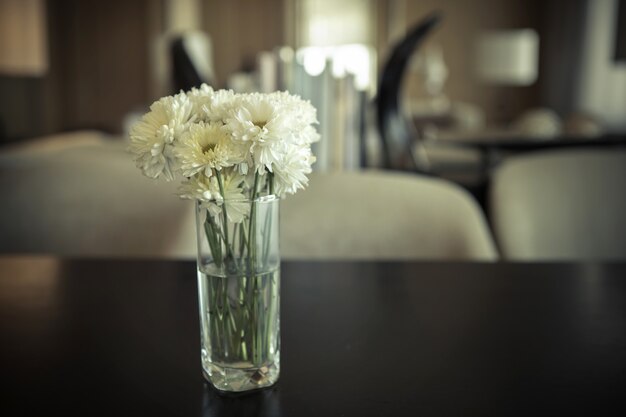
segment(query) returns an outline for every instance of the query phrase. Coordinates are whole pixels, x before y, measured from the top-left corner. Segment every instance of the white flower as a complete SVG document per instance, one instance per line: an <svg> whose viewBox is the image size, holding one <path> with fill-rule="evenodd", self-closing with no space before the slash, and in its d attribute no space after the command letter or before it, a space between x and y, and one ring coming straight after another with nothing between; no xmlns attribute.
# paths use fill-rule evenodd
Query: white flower
<svg viewBox="0 0 626 417"><path fill-rule="evenodd" d="M208 120L213 121L218 121L223 123L228 116L236 102L236 94L231 90L217 90L211 97L211 101L202 108Z"/></svg>
<svg viewBox="0 0 626 417"><path fill-rule="evenodd" d="M283 140L291 135L288 115L286 111L281 111L282 107L280 101L273 99L270 95L256 94L241 95L234 103L224 128L236 140L243 142L251 143L251 150L253 154L257 172L262 173L266 170L272 171L272 165L277 159L279 152L275 149Z"/></svg>
<svg viewBox="0 0 626 417"><path fill-rule="evenodd" d="M231 108L231 103L236 97L235 93L231 90L221 90L215 91L206 84L202 84L200 88L192 88L187 94L188 98L193 104L193 110L199 121L214 122L222 122L227 116Z"/></svg>
<svg viewBox="0 0 626 417"><path fill-rule="evenodd" d="M199 172L203 172L207 177L211 177L213 169L217 170L237 164L244 163L248 154L248 145L233 141L228 134L221 129L221 125L216 123L207 123L201 122L199 123L190 125L188 132L184 135L176 146L174 150L180 161L182 172L184 176L191 176Z"/></svg>
<svg viewBox="0 0 626 417"><path fill-rule="evenodd" d="M292 95L287 92L279 92L281 91L269 94L269 99L280 105L281 111L288 115L292 129L292 130L297 131L304 128L309 125L318 123L315 107L311 105L310 101L302 100L298 95Z"/></svg>
<svg viewBox="0 0 626 417"><path fill-rule="evenodd" d="M211 87L206 84L202 84L200 88L193 88L189 91L186 94L193 107L193 112L196 116L198 121L205 121L205 113L204 108L210 105L214 91Z"/></svg>
<svg viewBox="0 0 626 417"><path fill-rule="evenodd" d="M243 193L243 188L245 184L245 178L234 171L229 172L224 172L225 175L220 175L223 187L223 196L219 187L219 180L215 177L211 178L212 188L216 186L218 187L217 195L214 192L215 200L209 203L209 209L214 216L220 212L223 205L226 209L228 220L233 223L241 223L245 218L249 216L250 208L250 202Z"/></svg>
<svg viewBox="0 0 626 417"><path fill-rule="evenodd" d="M293 143L299 145L306 146L311 144L320 140L320 136L316 129L313 126L309 125L304 127L304 128L300 130L295 132L293 136Z"/></svg>
<svg viewBox="0 0 626 417"><path fill-rule="evenodd" d="M199 174L183 181L178 190L178 194L181 198L185 199L205 201L210 201L220 196L217 184L212 185L209 178L201 174Z"/></svg>
<svg viewBox="0 0 626 417"><path fill-rule="evenodd" d="M312 173L311 165L315 162L315 158L311 153L310 148L296 145L285 146L285 150L280 159L274 167L274 175L275 193L279 196L283 196L286 194L294 194L299 189L305 188L308 183L308 179L307 174Z"/></svg>
<svg viewBox="0 0 626 417"><path fill-rule="evenodd" d="M268 191L269 178L274 178L274 192L279 195L291 194L305 187L315 158L311 153L311 144L321 138L313 125L317 123L315 108L307 101L286 92L239 94L224 90L215 91L206 84L187 92L160 99L151 106L150 111L131 129L129 150L133 153L137 165L148 177L172 179L177 174L187 177L182 183L178 193L183 198L198 200L219 219L225 210L229 221L240 222L250 213L250 199ZM252 185L256 180L259 190L252 193Z"/></svg>
<svg viewBox="0 0 626 417"><path fill-rule="evenodd" d="M244 193L245 185L245 177L240 175L235 171L229 169L224 171L222 176L223 194L222 194L217 176L208 177L200 173L183 181L178 191L178 195L184 199L198 200L202 202L204 207L208 209L217 222L221 224L220 216L225 205L229 222L240 223L249 215L250 209L250 202Z"/></svg>
<svg viewBox="0 0 626 417"><path fill-rule="evenodd" d="M172 144L187 128L188 123L193 120L192 104L183 93L178 95L165 97L152 104L148 113L131 128L129 151L134 154L134 159L137 165L147 177L156 178L163 176L168 180L173 179L177 164L173 153Z"/></svg>
<svg viewBox="0 0 626 417"><path fill-rule="evenodd" d="M290 132L287 120L284 113L280 111L280 103L266 95L254 93L240 96L234 103L226 122L226 130L232 134L235 139L242 141L251 141L256 142L282 138Z"/></svg>

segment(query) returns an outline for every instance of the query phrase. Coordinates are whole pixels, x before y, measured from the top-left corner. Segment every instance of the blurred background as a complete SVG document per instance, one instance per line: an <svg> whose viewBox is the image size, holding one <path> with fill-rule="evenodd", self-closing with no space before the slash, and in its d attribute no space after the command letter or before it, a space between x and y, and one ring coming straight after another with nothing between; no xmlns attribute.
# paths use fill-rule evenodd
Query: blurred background
<svg viewBox="0 0 626 417"><path fill-rule="evenodd" d="M3 208L3 252L51 251L41 242L74 229L87 203L92 220L99 202L84 203L98 182L118 169L112 149L124 149L128 128L158 98L205 82L216 89L229 88L239 92L288 90L312 101L317 108L322 140L315 147L317 173L322 176L375 171L381 175L393 172L452 183L475 201L502 257L516 259L600 256L626 258L624 177L624 133L626 129L626 3L619 0L151 0L0 0L0 173L8 202ZM50 182L35 199L51 194L76 193L61 198L66 217L57 210L39 224L28 187L43 187L42 178ZM438 24L406 52L396 48L435 12ZM92 164L81 155L73 167L68 151L98 148ZM139 188L106 197L108 204L126 204ZM98 234L84 236L69 239L95 246L105 238ZM380 91L385 75L398 79L397 91ZM23 183L31 165L40 169L50 163L45 174ZM561 220L556 239L538 234ZM115 224L137 222L139 215L119 215ZM377 98L398 93L397 107ZM390 62L394 52L405 55L406 65ZM396 129L380 123L395 118L402 120ZM190 252L187 246L170 254L183 255ZM419 213L405 215L412 222L419 221ZM65 253L82 252L69 246Z"/></svg>

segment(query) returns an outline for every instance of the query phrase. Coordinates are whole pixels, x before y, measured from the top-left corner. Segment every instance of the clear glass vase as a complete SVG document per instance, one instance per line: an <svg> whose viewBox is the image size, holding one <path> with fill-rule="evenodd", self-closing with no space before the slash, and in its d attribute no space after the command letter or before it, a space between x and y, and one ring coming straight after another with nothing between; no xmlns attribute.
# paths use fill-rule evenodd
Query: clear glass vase
<svg viewBox="0 0 626 417"><path fill-rule="evenodd" d="M223 391L245 391L270 386L278 380L280 366L280 312L279 199L272 195L252 199L220 202L197 202L196 207L198 250L198 283L201 335L201 352L203 375L216 388Z"/></svg>

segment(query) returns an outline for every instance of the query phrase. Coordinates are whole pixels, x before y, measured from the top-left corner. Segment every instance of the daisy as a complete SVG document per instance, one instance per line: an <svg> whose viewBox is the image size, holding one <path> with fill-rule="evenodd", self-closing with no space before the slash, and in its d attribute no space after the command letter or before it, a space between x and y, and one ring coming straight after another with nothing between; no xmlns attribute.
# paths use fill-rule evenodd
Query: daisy
<svg viewBox="0 0 626 417"><path fill-rule="evenodd" d="M223 195L220 189L219 181L216 176L208 177L201 173L184 180L178 190L178 194L181 198L200 201L204 207L208 209L217 222L221 224L220 216L222 212L222 208L226 207L227 215L229 222L236 223L241 223L249 214L251 205L244 194L243 187L245 180L243 176L239 175L235 170L231 172L224 172L225 175L221 176L223 188Z"/></svg>
<svg viewBox="0 0 626 417"><path fill-rule="evenodd" d="M263 172L265 168L271 171L272 164L276 159L276 153L271 148L291 134L288 115L281 111L281 103L272 99L268 95L258 94L250 94L241 96L234 103L229 115L226 119L224 129L237 141L250 143L252 153L256 156L255 163L259 172ZM255 148L266 148L261 150Z"/></svg>
<svg viewBox="0 0 626 417"><path fill-rule="evenodd" d="M290 124L293 130L299 130L309 125L318 123L317 119L317 115L315 107L311 105L310 101L301 99L299 96L289 94L291 93L278 91L268 95L268 99L278 103L281 108L281 112L287 113L290 120Z"/></svg>
<svg viewBox="0 0 626 417"><path fill-rule="evenodd" d="M190 126L188 131L181 139L174 149L176 155L179 159L183 175L188 177L194 175L199 172L203 172L207 177L211 177L214 169L219 171L223 168L232 166L236 164L244 163L248 152L246 144L234 142L227 133L222 130L220 124L199 122Z"/></svg>
<svg viewBox="0 0 626 417"><path fill-rule="evenodd" d="M205 105L202 109L207 119L214 122L224 123L224 121L228 116L236 102L236 94L231 90L218 90L212 94L210 102Z"/></svg>
<svg viewBox="0 0 626 417"><path fill-rule="evenodd" d="M265 173L272 172L278 195L294 193L308 184L307 176L315 159L311 153L311 144L321 137L313 126L317 122L315 109L309 102L287 92L239 94L229 90L215 90L205 84L187 92L160 99L151 106L150 110L130 131L130 149L137 165L148 177L172 180L177 173L185 177L180 190L181 197L200 200L210 206L214 213L222 212L225 207L229 218L241 219L247 208L235 206L229 211L232 201L253 198L260 192L267 192L269 182ZM260 188L252 192L251 184L256 182Z"/></svg>
<svg viewBox="0 0 626 417"><path fill-rule="evenodd" d="M207 202L212 200L217 196L219 196L219 190L217 186L212 186L210 179L202 174L198 174L183 181L178 189L178 195L183 199L205 201Z"/></svg>
<svg viewBox="0 0 626 417"><path fill-rule="evenodd" d="M312 125L307 125L302 129L294 132L293 139L293 143L302 146L309 146L311 144L320 140L320 136L316 129Z"/></svg>
<svg viewBox="0 0 626 417"><path fill-rule="evenodd" d="M209 121L204 110L212 101L212 97L215 93L213 89L206 84L202 84L200 88L193 88L189 91L186 94L193 107L193 112L197 117L197 121Z"/></svg>
<svg viewBox="0 0 626 417"><path fill-rule="evenodd" d="M290 145L285 147L284 151L280 159L274 168L274 177L275 191L278 196L283 196L286 194L294 194L300 189L304 189L308 184L308 176L312 171L311 165L315 162L316 158L312 154L310 148L294 145Z"/></svg>
<svg viewBox="0 0 626 417"><path fill-rule="evenodd" d="M134 125L130 132L130 142L129 151L133 154L137 167L141 169L146 176L156 179L162 176L169 180L173 179L177 165L172 146L174 141L183 134L189 124L193 119L192 105L184 93L179 95L165 97L152 104L148 113L143 116L141 120Z"/></svg>

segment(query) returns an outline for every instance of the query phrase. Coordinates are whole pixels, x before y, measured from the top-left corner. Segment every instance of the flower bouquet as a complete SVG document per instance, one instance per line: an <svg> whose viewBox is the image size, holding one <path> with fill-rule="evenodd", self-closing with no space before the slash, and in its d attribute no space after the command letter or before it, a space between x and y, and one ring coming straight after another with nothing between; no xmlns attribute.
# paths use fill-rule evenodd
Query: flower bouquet
<svg viewBox="0 0 626 417"><path fill-rule="evenodd" d="M196 200L198 256L198 282L200 313L202 366L205 377L218 389L228 391L243 391L272 385L278 379L280 346L279 327L279 255L278 212L280 199L305 187L315 159L311 152L311 144L320 138L313 125L317 123L315 108L308 102L285 92L266 94L238 94L224 90L215 91L203 84L199 89L162 98L151 105L148 113L132 127L130 134L130 149L138 167L150 178L171 180L181 177L180 198Z"/></svg>

